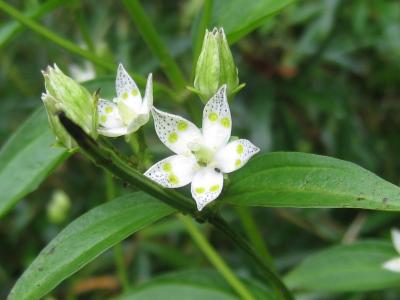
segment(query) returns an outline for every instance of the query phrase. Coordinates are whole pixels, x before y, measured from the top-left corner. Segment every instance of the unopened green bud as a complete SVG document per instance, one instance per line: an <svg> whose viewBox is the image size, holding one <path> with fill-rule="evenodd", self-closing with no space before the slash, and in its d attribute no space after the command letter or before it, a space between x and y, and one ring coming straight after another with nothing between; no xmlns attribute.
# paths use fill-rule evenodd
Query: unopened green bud
<svg viewBox="0 0 400 300"><path fill-rule="evenodd" d="M194 85L194 91L199 95L203 102L205 102L209 100L223 84L227 84L227 92L228 98L240 90L245 85L243 84L239 85L238 71L234 62L223 28L215 28L210 32L206 30L201 52L198 59L196 67Z"/></svg>
<svg viewBox="0 0 400 300"><path fill-rule="evenodd" d="M69 196L63 191L61 190L56 190L53 194L49 203L47 206L47 215L49 219L50 222L55 223L62 223L67 218L70 208L71 205Z"/></svg>
<svg viewBox="0 0 400 300"><path fill-rule="evenodd" d="M85 132L95 138L97 135L97 96L89 93L86 89L71 78L67 76L54 64L54 67L48 66L46 70L42 72L45 80L46 93L42 94L42 100L45 106L48 116L50 125L58 140L63 146L70 149L75 147L74 143L59 121L56 113L61 111L65 112L68 117L85 130Z"/></svg>

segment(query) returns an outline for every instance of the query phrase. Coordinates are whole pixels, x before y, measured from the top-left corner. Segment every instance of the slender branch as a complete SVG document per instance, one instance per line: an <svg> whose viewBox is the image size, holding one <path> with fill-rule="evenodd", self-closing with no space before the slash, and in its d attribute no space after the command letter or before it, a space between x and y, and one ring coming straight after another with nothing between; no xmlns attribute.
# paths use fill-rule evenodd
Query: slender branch
<svg viewBox="0 0 400 300"><path fill-rule="evenodd" d="M24 30L24 26L19 22L14 20L9 23L1 28L0 33L0 49L6 45L14 38L20 33ZM50 11L51 11L65 3L65 0L49 0L41 4L25 13L24 14L27 18L36 19L40 18L43 15Z"/></svg>
<svg viewBox="0 0 400 300"><path fill-rule="evenodd" d="M123 0L123 2L130 13L132 18L136 25L143 38L153 53L159 60L164 71L164 72L174 87L178 92L184 90L185 86L185 79L181 70L175 61L167 48L158 34L154 26L143 8L138 0Z"/></svg>
<svg viewBox="0 0 400 300"><path fill-rule="evenodd" d="M264 262L271 267L273 266L272 262L272 258L270 253L266 245L263 240L262 236L252 215L249 207L235 207L237 213L247 235L252 245L255 249L260 255Z"/></svg>
<svg viewBox="0 0 400 300"><path fill-rule="evenodd" d="M56 44L72 53L84 58L109 71L115 72L117 66L112 62L108 61L105 59L97 56L90 51L85 49L81 48L72 42L63 38L36 22L32 19L27 17L11 6L2 0L0 0L0 9L33 31ZM154 85L155 89L162 91L169 95L174 101L178 101L179 98L177 96L172 90L163 84L158 83ZM146 83L146 79L142 76L136 74L132 74L135 81L144 86Z"/></svg>
<svg viewBox="0 0 400 300"><path fill-rule="evenodd" d="M272 285L280 299L285 300L293 300L293 297L282 281L279 278L265 263L242 236L236 232L218 215L208 207L205 207L202 212L198 212L194 203L190 198L182 194L172 190L164 188L143 175L131 166L129 162L110 148L96 141L85 133L81 128L69 119L64 112L59 112L59 119L61 123L67 131L75 140L84 154L96 164L129 184L136 186L151 195L157 198L161 201L185 214L191 214L198 222L208 222L228 237L233 243L244 251L253 261L259 268L264 278L268 280Z"/></svg>
<svg viewBox="0 0 400 300"><path fill-rule="evenodd" d="M222 258L207 240L203 235L201 231L197 228L191 219L185 216L178 214L177 216L180 221L184 224L189 234L193 240L208 259L215 267L242 299L249 300L254 300L254 297L251 293L247 288L239 279L229 267Z"/></svg>

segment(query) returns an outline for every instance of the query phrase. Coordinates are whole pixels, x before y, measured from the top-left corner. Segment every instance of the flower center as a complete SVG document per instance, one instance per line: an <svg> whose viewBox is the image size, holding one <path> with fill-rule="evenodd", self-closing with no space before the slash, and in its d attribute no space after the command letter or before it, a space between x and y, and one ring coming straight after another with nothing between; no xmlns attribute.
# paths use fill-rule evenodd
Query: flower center
<svg viewBox="0 0 400 300"><path fill-rule="evenodd" d="M213 158L215 153L216 152L211 149L198 142L191 142L193 143L189 143L188 147L193 155L195 156L198 165L202 167L205 167L209 165L213 160Z"/></svg>

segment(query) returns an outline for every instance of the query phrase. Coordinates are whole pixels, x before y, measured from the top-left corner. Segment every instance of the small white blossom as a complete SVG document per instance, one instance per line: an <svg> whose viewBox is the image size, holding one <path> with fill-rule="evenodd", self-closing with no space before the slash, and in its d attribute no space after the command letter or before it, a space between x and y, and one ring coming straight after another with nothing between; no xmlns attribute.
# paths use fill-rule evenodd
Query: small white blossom
<svg viewBox="0 0 400 300"><path fill-rule="evenodd" d="M384 268L390 271L396 272L400 272L400 256L399 256L386 261L383 265L383 269ZM399 254L400 255L400 230L396 229L392 229L391 234L394 247Z"/></svg>
<svg viewBox="0 0 400 300"><path fill-rule="evenodd" d="M178 188L191 183L191 193L197 205L198 210L202 210L204 206L217 198L221 193L223 186L223 174L232 172L243 166L259 149L248 140L240 139L230 142L231 130L231 116L226 93L226 85L223 85L204 107L202 129L198 129L193 123L179 116L163 112L155 108L152 109L156 132L161 141L176 154L158 162L145 172L145 175L165 187L170 188Z"/></svg>
<svg viewBox="0 0 400 300"><path fill-rule="evenodd" d="M134 80L128 75L121 63L118 67L116 81L116 89L117 97L111 101L100 99L98 103L98 121L99 125L98 132L103 135L110 137L115 137L129 134L136 131L149 120L150 111L153 105L153 96L152 73L148 76L144 98L142 99L141 94Z"/></svg>

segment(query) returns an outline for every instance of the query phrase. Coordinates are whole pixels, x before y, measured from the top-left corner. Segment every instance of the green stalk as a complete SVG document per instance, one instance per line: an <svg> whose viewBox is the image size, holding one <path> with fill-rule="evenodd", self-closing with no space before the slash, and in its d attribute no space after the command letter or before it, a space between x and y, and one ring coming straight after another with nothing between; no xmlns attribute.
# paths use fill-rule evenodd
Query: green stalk
<svg viewBox="0 0 400 300"><path fill-rule="evenodd" d="M0 0L0 9L17 20L22 24L51 41L66 49L71 52L87 59L106 69L111 71L115 71L115 65L112 63L107 61L102 58L98 57L91 52L87 50L83 49L79 47L73 43L57 35L51 31L44 27L39 24L33 20L25 16L17 10L3 1Z"/></svg>
<svg viewBox="0 0 400 300"><path fill-rule="evenodd" d="M0 9L33 31L72 53L87 59L109 71L116 72L116 65L112 62L108 61L103 58L97 56L90 51L83 49L79 47L75 44L59 36L33 20L25 16L11 6L6 3L2 0L0 0ZM177 95L171 89L164 85L159 83L154 83L154 89L159 90L170 96L174 101L178 101ZM138 83L143 86L146 84L146 79L142 76L135 74L131 74L134 79Z"/></svg>
<svg viewBox="0 0 400 300"><path fill-rule="evenodd" d="M0 49L6 45L14 38L20 33L24 30L24 26L19 22L13 21L8 24L2 27L0 31ZM23 14L28 18L37 19L49 12L53 10L59 6L64 3L64 0L49 0L39 5L33 9Z"/></svg>
<svg viewBox="0 0 400 300"><path fill-rule="evenodd" d="M84 154L97 165L106 170L127 183L135 186L157 198L161 201L185 214L189 214L199 222L208 222L225 235L237 246L245 252L259 268L263 276L273 287L280 299L285 300L293 300L293 297L282 281L279 278L259 256L242 236L235 231L218 215L212 211L209 207L205 207L202 212L198 212L193 200L182 194L172 190L164 188L140 173L123 157L110 148L96 141L84 132L81 128L66 117L65 113L61 112L59 118L61 123L67 131L75 140Z"/></svg>
<svg viewBox="0 0 400 300"><path fill-rule="evenodd" d="M180 221L184 224L188 232L193 240L208 259L225 279L238 294L242 299L249 300L254 300L255 298L243 283L238 279L234 273L224 261L221 257L203 235L200 230L196 227L191 218L178 214L177 216Z"/></svg>
<svg viewBox="0 0 400 300"><path fill-rule="evenodd" d="M123 287L124 291L129 291L129 284L128 275L125 263L122 246L122 242L118 242L113 248L115 264L116 265L118 277L122 287ZM105 171L105 180L107 200L108 201L115 199L116 195L116 191L115 186L112 175L109 172Z"/></svg>
<svg viewBox="0 0 400 300"><path fill-rule="evenodd" d="M175 89L180 93L185 87L185 79L182 72L158 34L154 26L138 0L123 0L123 2L130 13L142 37L153 53L157 57L161 64L161 67Z"/></svg>
<svg viewBox="0 0 400 300"><path fill-rule="evenodd" d="M265 262L267 264L272 268L272 258L269 251L264 242L261 234L255 222L251 212L250 208L246 207L235 207L235 208L245 232L255 250L258 252Z"/></svg>

